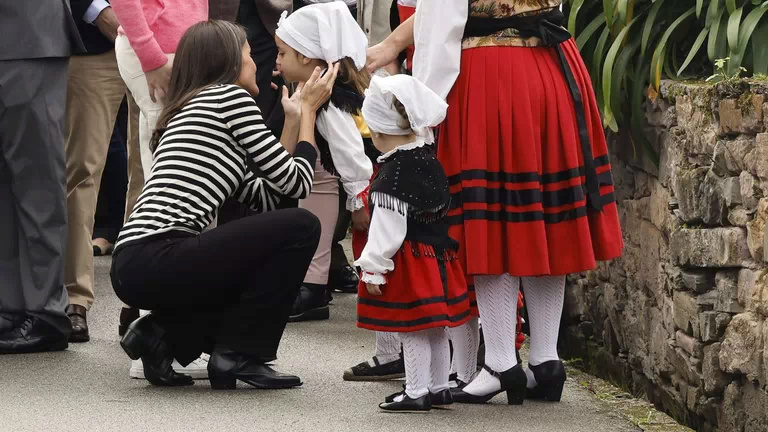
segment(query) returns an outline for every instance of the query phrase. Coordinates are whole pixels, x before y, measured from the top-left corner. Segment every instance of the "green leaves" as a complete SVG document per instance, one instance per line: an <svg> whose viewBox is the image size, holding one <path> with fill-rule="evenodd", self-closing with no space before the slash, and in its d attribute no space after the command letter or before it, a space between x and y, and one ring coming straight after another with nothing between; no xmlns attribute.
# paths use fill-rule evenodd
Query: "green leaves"
<svg viewBox="0 0 768 432"><path fill-rule="evenodd" d="M568 0L568 29L573 34L591 73L599 106L605 126L615 131L622 128L629 128L636 149L644 149L649 154L654 152L643 136L642 130L645 126L643 102L645 98L655 99L662 79L703 79L715 73L731 76L759 74L768 75L768 0ZM714 61L729 58L723 65L724 69L716 69Z"/></svg>

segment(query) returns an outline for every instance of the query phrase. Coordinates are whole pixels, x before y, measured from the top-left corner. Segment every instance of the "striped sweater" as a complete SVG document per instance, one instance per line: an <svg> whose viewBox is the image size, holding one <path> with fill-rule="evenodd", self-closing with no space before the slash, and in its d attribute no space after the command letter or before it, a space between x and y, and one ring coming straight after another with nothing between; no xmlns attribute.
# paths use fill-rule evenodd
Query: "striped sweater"
<svg viewBox="0 0 768 432"><path fill-rule="evenodd" d="M121 230L116 246L116 251L130 243L164 232L177 231L199 234L213 221L226 198L233 197L259 212L274 210L281 194L299 199L306 198L311 191L317 154L313 146L306 142L299 142L292 157L265 126L259 109L249 93L236 85L216 85L203 90L172 118L156 149L151 173L128 221ZM257 175L249 169L247 159L261 172Z"/></svg>

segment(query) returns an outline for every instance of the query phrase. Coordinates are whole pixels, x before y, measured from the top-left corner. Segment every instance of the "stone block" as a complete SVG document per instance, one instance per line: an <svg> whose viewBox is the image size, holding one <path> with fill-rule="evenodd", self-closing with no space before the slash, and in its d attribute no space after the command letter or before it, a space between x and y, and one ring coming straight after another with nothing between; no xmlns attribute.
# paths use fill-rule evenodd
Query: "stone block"
<svg viewBox="0 0 768 432"><path fill-rule="evenodd" d="M720 430L725 431L744 431L745 416L742 396L743 392L741 385L735 381L726 386L723 396L723 401L721 407L718 425Z"/></svg>
<svg viewBox="0 0 768 432"><path fill-rule="evenodd" d="M745 209L752 210L756 209L760 198L762 197L762 191L758 179L748 171L742 171L739 178L740 191L742 203Z"/></svg>
<svg viewBox="0 0 768 432"><path fill-rule="evenodd" d="M768 386L768 323L764 323L763 328L763 374L759 382L764 386Z"/></svg>
<svg viewBox="0 0 768 432"><path fill-rule="evenodd" d="M564 306L564 314L571 322L575 323L581 321L581 317L585 314L586 308L584 295L585 289L587 289L588 282L584 279L580 279L573 283L569 284L565 291Z"/></svg>
<svg viewBox="0 0 768 432"><path fill-rule="evenodd" d="M675 292L673 297L674 305L674 321L676 328L681 330L690 335L693 335L693 328L699 326L698 321L698 312L695 297L688 293L684 292Z"/></svg>
<svg viewBox="0 0 768 432"><path fill-rule="evenodd" d="M727 99L721 100L719 105L720 131L722 134L755 133L763 130L763 104L765 99L763 95L755 95L745 94L739 99Z"/></svg>
<svg viewBox="0 0 768 432"><path fill-rule="evenodd" d="M727 213L726 200L722 193L721 184L722 179L706 166L693 169L680 169L673 184L674 195L678 199L680 214L684 222L691 224L698 224L702 223L709 226L721 226L726 219Z"/></svg>
<svg viewBox="0 0 768 432"><path fill-rule="evenodd" d="M737 206L729 210L728 215L728 221L731 225L739 227L745 227L748 222L752 220L752 214L746 209L742 206Z"/></svg>
<svg viewBox="0 0 768 432"><path fill-rule="evenodd" d="M703 395L703 392L700 386L692 386L694 385L688 387L687 395L686 399L688 410L695 412L700 399Z"/></svg>
<svg viewBox="0 0 768 432"><path fill-rule="evenodd" d="M701 358L703 354L703 347L702 343L695 338L686 334L679 330L675 334L676 346L681 348L690 355L696 358Z"/></svg>
<svg viewBox="0 0 768 432"><path fill-rule="evenodd" d="M681 395L685 396L687 392L687 386L690 385L698 386L701 381L700 369L701 365L701 360L693 357L682 349L680 348L674 348L673 363L676 371L680 376L685 384L685 385L678 384L675 386L679 388Z"/></svg>
<svg viewBox="0 0 768 432"><path fill-rule="evenodd" d="M674 222L674 217L669 208L669 203L672 199L670 191L666 188L657 179L651 178L649 184L651 194L650 199L650 214L651 222L660 230L665 231L669 231Z"/></svg>
<svg viewBox="0 0 768 432"><path fill-rule="evenodd" d="M718 341L721 336L719 332L716 319L718 313L713 311L707 311L699 314L700 335L702 341L706 343L711 342Z"/></svg>
<svg viewBox="0 0 768 432"><path fill-rule="evenodd" d="M754 149L755 145L755 138L746 135L742 135L734 139L721 140L715 145L713 158L718 169L723 172L732 175L738 175L746 169L745 160L748 153Z"/></svg>
<svg viewBox="0 0 768 432"><path fill-rule="evenodd" d="M725 271L721 271L716 274L716 283L718 295L717 300L714 306L716 311L720 312L735 313L739 313L743 311L743 306L740 305L738 301L738 272L734 270L727 270Z"/></svg>
<svg viewBox="0 0 768 432"><path fill-rule="evenodd" d="M750 312L737 315L733 318L726 330L725 337L722 343L719 358L721 367L725 372L743 374L750 380L759 380L763 375L764 338L762 318Z"/></svg>
<svg viewBox="0 0 768 432"><path fill-rule="evenodd" d="M768 178L768 133L761 133L757 135L754 149L745 156L745 168L752 174L763 179Z"/></svg>
<svg viewBox="0 0 768 432"><path fill-rule="evenodd" d="M742 200L740 184L740 177L727 177L722 180L720 184L721 192L726 204L729 208L742 203Z"/></svg>
<svg viewBox="0 0 768 432"><path fill-rule="evenodd" d="M688 270L682 270L681 273L682 280L685 287L690 290L700 294L712 290L716 287L715 282L715 273L709 270L692 269Z"/></svg>
<svg viewBox="0 0 768 432"><path fill-rule="evenodd" d="M764 271L756 281L752 291L749 303L749 309L764 317L768 317L768 276Z"/></svg>
<svg viewBox="0 0 768 432"><path fill-rule="evenodd" d="M764 270L741 269L739 272L738 281L738 301L746 310L753 311L754 309L752 303L753 297L758 290L762 288L762 280L759 286L758 281L766 275L766 271Z"/></svg>
<svg viewBox="0 0 768 432"><path fill-rule="evenodd" d="M720 296L718 290L713 290L706 293L697 296L696 299L697 306L705 310L712 310L718 302L719 296Z"/></svg>
<svg viewBox="0 0 768 432"><path fill-rule="evenodd" d="M725 99L720 101L719 108L720 132L723 134L734 134L741 133L744 121L741 108L740 108L736 99Z"/></svg>
<svg viewBox="0 0 768 432"><path fill-rule="evenodd" d="M763 261L764 257L765 245L764 246L766 225L768 225L768 198L762 198L759 202L754 218L746 224L747 232L747 244L752 258L757 261Z"/></svg>
<svg viewBox="0 0 768 432"><path fill-rule="evenodd" d="M680 229L670 234L670 251L673 258L678 265L697 267L715 268L730 267L741 267L743 263L751 258L746 240L746 230L735 227L727 228L699 229Z"/></svg>
<svg viewBox="0 0 768 432"><path fill-rule="evenodd" d="M722 393L729 380L726 374L724 374L720 367L719 357L721 345L720 343L714 343L703 348L702 372L704 384L704 391L708 396L718 395Z"/></svg>

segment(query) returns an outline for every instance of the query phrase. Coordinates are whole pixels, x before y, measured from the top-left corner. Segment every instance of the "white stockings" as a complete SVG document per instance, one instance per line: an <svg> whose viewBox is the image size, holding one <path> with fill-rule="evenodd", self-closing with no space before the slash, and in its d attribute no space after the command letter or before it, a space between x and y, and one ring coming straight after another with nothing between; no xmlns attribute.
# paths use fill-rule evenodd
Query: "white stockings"
<svg viewBox="0 0 768 432"><path fill-rule="evenodd" d="M402 341L406 373L406 394L412 398L419 398L430 392L435 393L448 389L448 379L450 366L448 336L444 328L434 328L415 332L399 333Z"/></svg>

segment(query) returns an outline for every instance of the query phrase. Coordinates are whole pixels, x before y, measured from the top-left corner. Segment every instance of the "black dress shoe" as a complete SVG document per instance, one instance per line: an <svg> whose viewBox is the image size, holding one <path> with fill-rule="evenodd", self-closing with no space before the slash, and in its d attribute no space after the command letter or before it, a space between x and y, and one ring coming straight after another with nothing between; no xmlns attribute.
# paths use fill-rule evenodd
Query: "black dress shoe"
<svg viewBox="0 0 768 432"><path fill-rule="evenodd" d="M565 368L562 362L558 360L553 360L534 366L529 364L529 368L533 372L537 385L533 388L527 390L526 398L530 399L557 402L561 401L561 397L566 378L566 373Z"/></svg>
<svg viewBox="0 0 768 432"><path fill-rule="evenodd" d="M23 322L18 323L16 327L0 336L0 354L25 353L60 351L65 350L68 346L68 334L62 333L51 324L37 317L27 316Z"/></svg>
<svg viewBox="0 0 768 432"><path fill-rule="evenodd" d="M506 391L509 405L522 405L525 398L527 382L527 377L520 363L514 367L502 373L495 372L486 366L482 366L485 370L500 381L501 386L500 390L484 395L475 395L465 392L464 389L452 389L452 394L454 402L458 403L475 404L482 404L489 401L498 394Z"/></svg>
<svg viewBox="0 0 768 432"><path fill-rule="evenodd" d="M358 293L359 276L357 271L351 266L348 264L330 272L329 277L329 285L334 291L343 293L354 294Z"/></svg>
<svg viewBox="0 0 768 432"><path fill-rule="evenodd" d="M381 364L375 356L373 358L374 366L371 366L369 362L362 362L346 370L343 375L344 381L383 381L397 379L405 377L405 370L404 361L402 356L397 360L385 364Z"/></svg>
<svg viewBox="0 0 768 432"><path fill-rule="evenodd" d="M218 390L235 389L237 380L242 381L258 389L286 389L301 386L302 382L299 377L280 373L274 370L268 365L249 356L232 353L225 353L215 352L211 355L208 365L208 370L211 387Z"/></svg>
<svg viewBox="0 0 768 432"><path fill-rule="evenodd" d="M430 401L433 408L444 409L454 403L452 395L450 389L445 389L445 390L435 393L430 392L429 395ZM405 390L405 385L403 385L403 391L395 393L385 398L385 402L389 403L394 402L397 397L404 394Z"/></svg>
<svg viewBox="0 0 768 432"><path fill-rule="evenodd" d="M85 307L78 305L70 304L66 309L66 313L70 320L72 325L72 332L70 336L69 341L73 343L77 343L88 342L90 339L87 321L87 310Z"/></svg>
<svg viewBox="0 0 768 432"><path fill-rule="evenodd" d="M6 333L9 333L19 325L18 318L16 315L6 314L0 314L0 336L2 336Z"/></svg>
<svg viewBox="0 0 768 432"><path fill-rule="evenodd" d="M152 384L158 386L182 386L191 385L195 382L189 375L181 374L174 371L172 367L173 355L167 342L163 339L165 332L158 323L154 315L150 313L134 321L128 328L120 343L122 348L132 360L142 360L145 378Z"/></svg>
<svg viewBox="0 0 768 432"><path fill-rule="evenodd" d="M122 307L120 312L119 319L119 325L118 330L119 336L123 336L131 323L140 317L140 312L138 308L128 307Z"/></svg>
<svg viewBox="0 0 768 432"><path fill-rule="evenodd" d="M425 413L431 410L432 406L429 393L419 398L413 399L406 395L408 394L401 393L403 397L399 402L394 400L389 402L385 401L378 406L383 410L389 412L412 413Z"/></svg>
<svg viewBox="0 0 768 432"><path fill-rule="evenodd" d="M288 320L290 322L295 322L321 320L326 320L330 318L327 293L327 289L324 285L306 284L301 287L293 306L293 308Z"/></svg>

